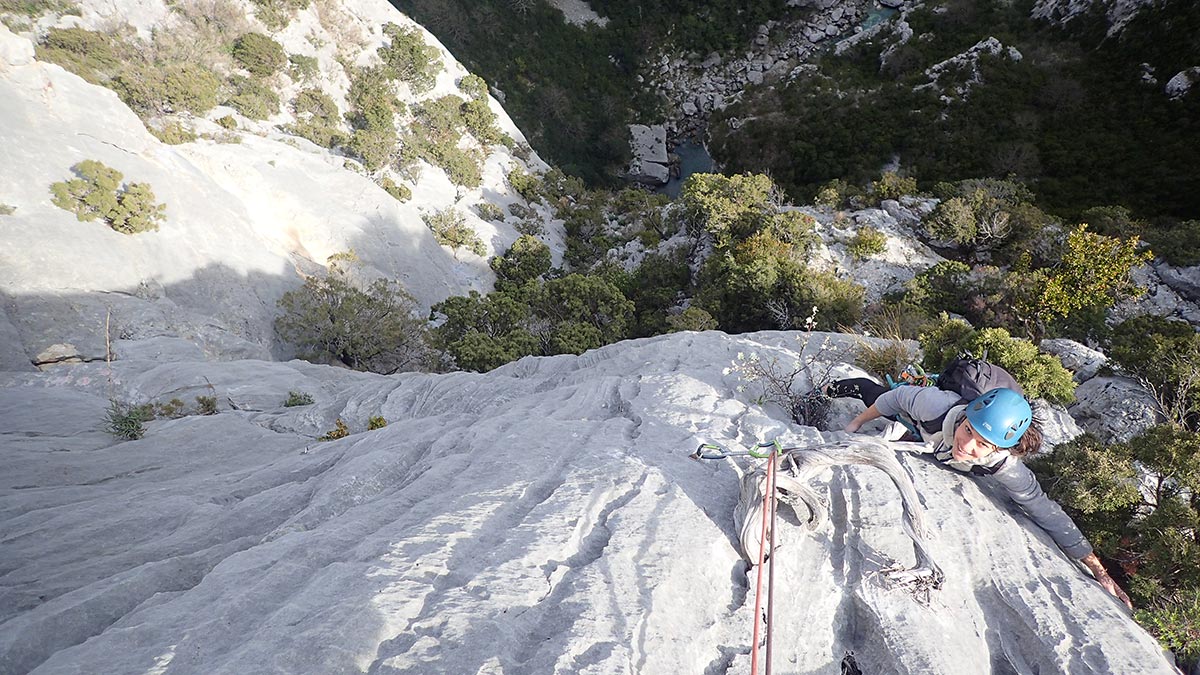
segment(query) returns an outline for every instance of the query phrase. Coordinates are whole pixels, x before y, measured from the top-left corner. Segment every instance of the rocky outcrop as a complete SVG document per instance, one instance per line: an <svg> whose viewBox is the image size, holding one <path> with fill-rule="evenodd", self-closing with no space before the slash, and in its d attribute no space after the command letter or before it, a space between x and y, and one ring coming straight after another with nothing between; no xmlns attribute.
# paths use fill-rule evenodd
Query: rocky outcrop
<svg viewBox="0 0 1200 675"><path fill-rule="evenodd" d="M632 154L632 160L627 174L629 179L641 183L654 186L665 184L669 178L669 158L666 142L666 131L664 125L631 125L629 129L631 138L630 143Z"/></svg>
<svg viewBox="0 0 1200 675"><path fill-rule="evenodd" d="M1075 382L1082 383L1092 379L1108 361L1108 357L1101 352L1069 339L1056 338L1043 340L1039 345L1039 350L1054 356L1058 358L1066 369L1072 372Z"/></svg>
<svg viewBox="0 0 1200 675"><path fill-rule="evenodd" d="M1149 391L1135 381L1128 378L1102 376L1092 378L1076 389L1076 402L1068 410L1082 428L1106 442L1125 442L1140 434L1156 424L1159 419L1158 407Z"/></svg>
<svg viewBox="0 0 1200 675"><path fill-rule="evenodd" d="M930 82L914 87L914 91L933 89L941 93L941 101L947 104L965 99L975 85L982 83L982 77L979 67L979 60L982 55L1003 56L1017 63L1024 57L1013 47L1006 47L994 36L980 41L964 52L929 67L924 71ZM954 73L955 86L948 89L941 84L940 78L948 73Z"/></svg>
<svg viewBox="0 0 1200 675"><path fill-rule="evenodd" d="M1162 263L1154 265L1142 265L1132 271L1131 278L1138 287L1145 289L1140 295L1117 304L1109 313L1110 321L1119 321L1143 314L1185 320L1200 329L1200 303L1182 295L1173 288L1172 284L1178 287L1191 298L1199 268L1172 268ZM1171 280L1170 284L1165 281L1164 275Z"/></svg>
<svg viewBox="0 0 1200 675"><path fill-rule="evenodd" d="M1167 96L1172 100L1179 100L1186 96L1191 90L1194 84L1200 80L1200 65L1181 71L1173 76L1166 84L1164 90Z"/></svg>
<svg viewBox="0 0 1200 675"><path fill-rule="evenodd" d="M269 122L243 120L236 131L225 130L209 119L186 117L199 131L230 135L235 142L206 139L175 145L162 144L112 91L89 83L55 65L36 61L30 35L17 35L0 24L0 145L6 154L0 168L4 204L17 208L0 219L0 292L8 318L0 324L0 337L17 336L16 344L0 353L0 367L12 368L106 359L111 341L168 338L190 340L208 357L230 359L288 357L289 349L276 343L272 324L280 297L310 275L323 273L329 255L354 250L357 275L366 280L382 277L397 279L424 309L452 294L489 290L494 278L484 256L465 254L459 259L439 244L421 218L425 213L457 207L484 242L487 254L500 253L520 235L511 223L479 219L473 205L486 201L501 207L524 200L510 189L505 176L515 167L536 173L547 167L533 154L527 162L496 145L482 165L482 186L470 190L453 185L443 171L420 163L411 185L412 199L401 204L347 158L280 132L274 125L289 120L282 112ZM346 87L337 49L351 49L367 63L382 40L382 24L409 21L383 0L348 0L302 11L280 38L289 53L317 54L321 81L337 100ZM70 178L72 165L89 158L121 171L127 181L148 184L167 212L160 230L134 236L122 235L97 222L79 222L73 214L50 204L49 185ZM79 14L62 20L94 29L132 23L141 32L172 12L159 2L153 12L130 9L138 3L83 2ZM428 97L453 94L467 72L424 30L423 39L438 49L444 65ZM564 248L561 224L550 221L547 207L535 207L556 260ZM342 31L357 38L340 46L316 13L335 12ZM500 129L520 142L522 134L494 100ZM399 95L409 104L418 96L402 87ZM220 107L209 116L230 114Z"/></svg>
<svg viewBox="0 0 1200 675"><path fill-rule="evenodd" d="M1156 0L1036 0L1031 13L1032 17L1045 20L1058 25L1066 25L1075 19L1088 13L1098 6L1103 8L1108 24L1108 35L1113 36L1121 32L1128 22L1142 10L1153 5Z"/></svg>
<svg viewBox="0 0 1200 675"><path fill-rule="evenodd" d="M1077 675L1172 675L1160 648L1103 589L987 482L907 453L908 445L816 431L752 402L758 391L722 369L742 351L794 362L801 346L793 333L724 334L706 331L630 341L575 356L528 358L484 374L380 376L297 362L119 362L76 365L45 373L0 374L0 501L5 583L0 612L0 673L206 673L748 672L755 615L755 573L741 557L734 515L747 462L688 460L700 441L738 447L778 437L785 446L835 450L859 438L893 454L912 509L923 509L927 524L919 552L903 527L913 522L890 475L867 466L820 471L804 482L825 520L808 523L784 508L776 523L773 659L789 672L834 673L851 661L864 673L1068 672ZM121 441L101 430L111 388L124 398L215 396L220 413L151 421L142 440ZM923 559L937 562L941 584L904 583ZM341 441L316 441L340 418L352 433ZM289 390L311 394L312 404L284 407ZM388 419L386 428L366 431L372 415Z"/></svg>
<svg viewBox="0 0 1200 675"><path fill-rule="evenodd" d="M724 57L714 52L699 60L664 54L647 62L639 79L673 105L666 124L669 139L690 136L706 127L709 115L737 100L746 87L786 78L799 65L807 61L818 49L831 44L839 37L855 33L872 5L862 0L791 0L789 6L810 8L814 11L804 22L788 25L770 21L759 28L744 54Z"/></svg>

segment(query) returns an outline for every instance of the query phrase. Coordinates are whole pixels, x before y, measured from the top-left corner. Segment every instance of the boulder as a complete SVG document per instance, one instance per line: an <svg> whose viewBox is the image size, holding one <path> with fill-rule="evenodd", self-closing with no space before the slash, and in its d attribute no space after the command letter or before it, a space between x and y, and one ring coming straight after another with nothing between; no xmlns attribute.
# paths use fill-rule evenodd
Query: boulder
<svg viewBox="0 0 1200 675"><path fill-rule="evenodd" d="M666 128L662 125L649 126L636 124L630 126L632 157L627 176L630 180L651 185L663 185L669 180L669 170L667 166L669 159L666 147Z"/></svg>
<svg viewBox="0 0 1200 675"><path fill-rule="evenodd" d="M1095 435L1105 442L1126 442L1159 422L1158 407L1151 393L1144 387L1130 378L1101 376L1092 378L1076 389L1077 402L1068 409L1070 413L1083 429Z"/></svg>
<svg viewBox="0 0 1200 675"><path fill-rule="evenodd" d="M1153 268L1162 282L1184 299L1193 303L1200 303L1200 265L1187 267L1174 267L1165 263L1154 263Z"/></svg>
<svg viewBox="0 0 1200 675"><path fill-rule="evenodd" d="M904 4L904 0L879 0L879 4L884 7L896 9L902 7Z"/></svg>
<svg viewBox="0 0 1200 675"><path fill-rule="evenodd" d="M1077 383L1083 383L1094 377L1100 369L1107 363L1108 359L1103 353L1069 339L1054 338L1041 341L1039 346L1040 350L1056 357L1062 362L1063 366L1073 373L1074 378Z"/></svg>
<svg viewBox="0 0 1200 675"><path fill-rule="evenodd" d="M1197 80L1200 80L1200 66L1181 71L1172 77L1167 83L1165 87L1165 94L1172 100L1178 100L1187 95Z"/></svg>
<svg viewBox="0 0 1200 675"><path fill-rule="evenodd" d="M1038 421L1043 437L1042 452L1051 452L1056 446L1069 442L1085 432L1066 409L1061 406L1047 402L1043 399L1036 399L1032 405L1035 417Z"/></svg>

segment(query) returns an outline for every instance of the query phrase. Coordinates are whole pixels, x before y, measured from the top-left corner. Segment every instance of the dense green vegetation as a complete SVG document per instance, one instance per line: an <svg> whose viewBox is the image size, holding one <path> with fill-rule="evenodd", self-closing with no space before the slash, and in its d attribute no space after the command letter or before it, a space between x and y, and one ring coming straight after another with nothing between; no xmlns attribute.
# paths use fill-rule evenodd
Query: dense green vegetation
<svg viewBox="0 0 1200 675"><path fill-rule="evenodd" d="M596 0L589 5L610 22L604 27L566 24L562 13L545 2L511 2L507 0L447 0L435 3L410 0L392 0L392 4L432 31L470 71L478 73L505 93L505 106L536 149L555 165L595 186L614 184L628 157L626 125L634 121L653 121L660 103L640 90L636 77L648 57L667 44L679 52L739 51L753 36L755 28L769 19L795 14L783 0L688 0L678 1Z"/></svg>
<svg viewBox="0 0 1200 675"><path fill-rule="evenodd" d="M732 170L768 170L795 199L810 199L826 181L839 178L863 185L893 157L924 185L976 176L1014 177L1027 182L1044 208L1074 220L1087 207L1118 203L1145 217L1192 218L1200 209L1200 102L1200 94L1170 102L1161 90L1166 78L1200 60L1200 6L1184 0L1173 0L1142 12L1119 37L1102 41L1095 28L1079 19L1067 32L1030 20L1030 3L981 0L977 2L931 2L911 13L908 20L916 37L901 45L896 35L886 31L838 56L826 54L816 72L779 87L763 87L719 116L714 127L714 154ZM1022 58L986 55L979 60L980 80L964 97L951 92L969 76L961 70L941 76L938 87L919 88L931 80L925 70L991 36L1020 51ZM1160 78L1157 85L1142 84L1140 63L1151 62ZM727 121L746 120L735 132ZM938 100L944 89L952 100Z"/></svg>

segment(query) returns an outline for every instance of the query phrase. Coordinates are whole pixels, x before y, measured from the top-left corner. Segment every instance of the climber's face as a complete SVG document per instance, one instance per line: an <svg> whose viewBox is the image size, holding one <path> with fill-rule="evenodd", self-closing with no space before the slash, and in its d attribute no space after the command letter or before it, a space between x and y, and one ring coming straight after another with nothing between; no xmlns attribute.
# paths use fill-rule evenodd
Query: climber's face
<svg viewBox="0 0 1200 675"><path fill-rule="evenodd" d="M952 455L955 460L962 461L976 461L981 460L997 450L996 446L983 439L972 427L969 421L964 418L955 431Z"/></svg>

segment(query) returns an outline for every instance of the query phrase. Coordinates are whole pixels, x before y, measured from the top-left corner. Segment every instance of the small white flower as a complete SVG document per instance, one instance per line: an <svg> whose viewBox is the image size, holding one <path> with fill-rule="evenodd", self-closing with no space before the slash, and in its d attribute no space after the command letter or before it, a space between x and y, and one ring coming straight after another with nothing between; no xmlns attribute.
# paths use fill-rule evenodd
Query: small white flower
<svg viewBox="0 0 1200 675"><path fill-rule="evenodd" d="M727 367L723 369L722 374L726 376L730 374L732 369Z"/></svg>

